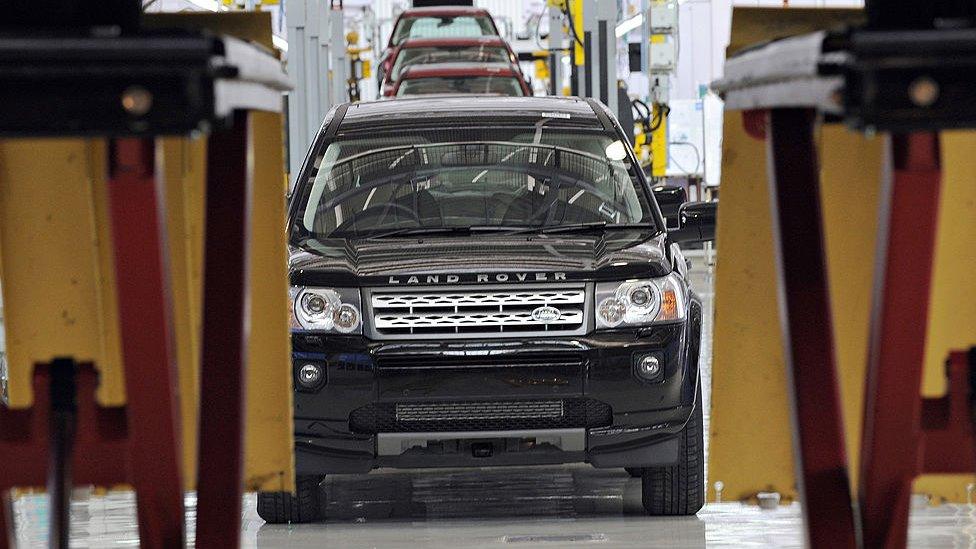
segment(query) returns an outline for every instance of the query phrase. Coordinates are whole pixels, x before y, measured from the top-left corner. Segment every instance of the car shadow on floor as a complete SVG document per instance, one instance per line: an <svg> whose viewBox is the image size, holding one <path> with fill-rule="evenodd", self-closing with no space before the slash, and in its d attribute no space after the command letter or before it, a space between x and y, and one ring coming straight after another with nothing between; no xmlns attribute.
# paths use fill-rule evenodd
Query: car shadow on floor
<svg viewBox="0 0 976 549"><path fill-rule="evenodd" d="M696 517L657 518L644 516L641 500L641 482L621 469L599 470L585 465L575 466L467 469L407 470L379 470L367 475L337 475L328 477L321 487L325 517L313 525L260 525L256 531L256 546L320 547L324 542L339 547L496 547L514 543L544 543L560 546L601 542L614 547L668 547L697 548L705 546L706 522Z"/></svg>
<svg viewBox="0 0 976 549"><path fill-rule="evenodd" d="M367 475L338 475L327 478L323 485L324 514L328 521L339 521L389 519L420 519L525 517L571 518L596 515L607 516L642 515L640 479L631 477L622 469L601 470L586 466L416 470L379 470Z"/></svg>

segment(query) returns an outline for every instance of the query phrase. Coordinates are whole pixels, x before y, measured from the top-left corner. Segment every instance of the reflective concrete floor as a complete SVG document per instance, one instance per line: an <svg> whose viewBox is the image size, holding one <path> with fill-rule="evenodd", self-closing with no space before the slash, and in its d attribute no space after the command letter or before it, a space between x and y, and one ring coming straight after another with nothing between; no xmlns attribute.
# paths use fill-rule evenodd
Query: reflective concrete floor
<svg viewBox="0 0 976 549"><path fill-rule="evenodd" d="M320 523L303 525L265 525L254 511L254 495L245 497L242 532L243 547L348 548L463 547L467 549L500 547L572 547L593 546L630 548L665 547L802 547L800 510L797 504L770 511L736 503L708 505L697 517L674 519L649 518L640 515L640 482L617 470L596 470L586 466L466 470L378 471L366 476L335 476L324 483L327 518ZM97 496L80 493L72 507L72 547L130 547L138 545L133 496L128 492ZM976 507L946 505L939 507L919 507L913 510L910 547L976 547ZM18 547L45 547L48 508L43 496L27 495L15 501ZM189 497L188 529L192 539L194 497Z"/></svg>
<svg viewBox="0 0 976 549"><path fill-rule="evenodd" d="M323 486L327 518L320 523L304 525L267 525L256 515L254 494L245 497L242 530L243 547L388 548L425 547L470 549L500 547L581 547L590 546L632 548L663 547L802 547L800 508L796 504L770 511L739 504L710 504L696 517L677 519L648 518L640 515L640 481L619 470L598 470L582 465L578 466L470 470L378 471L366 476L331 476ZM96 497L81 491L72 506L72 547L137 547L134 497L128 492ZM976 508L947 505L938 508L920 507L912 511L911 547L976 547ZM27 495L15 501L18 547L46 547L48 509L43 496ZM707 424L710 409L711 271L703 254L692 252L692 280L707 310L701 358ZM195 497L187 496L189 537L192 541Z"/></svg>

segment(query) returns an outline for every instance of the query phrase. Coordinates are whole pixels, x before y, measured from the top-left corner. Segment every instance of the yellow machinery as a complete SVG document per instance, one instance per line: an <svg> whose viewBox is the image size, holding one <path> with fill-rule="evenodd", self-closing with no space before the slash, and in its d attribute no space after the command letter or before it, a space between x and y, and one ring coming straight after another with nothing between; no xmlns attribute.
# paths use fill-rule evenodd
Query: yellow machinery
<svg viewBox="0 0 976 549"><path fill-rule="evenodd" d="M102 139L0 140L0 277L2 281L9 373L9 406L22 409L32 404L31 375L34 364L65 356L95 363L101 377L96 399L102 406L118 406L126 403L106 197L106 142ZM245 482L247 490L293 490L292 421L290 343L288 339L286 249L283 229L286 187L283 178L283 126L281 114L264 112L251 115L254 208L251 231L251 333L248 347ZM173 137L158 140L165 177L175 349L178 364L185 488L195 487L199 386L202 295L203 224L206 139ZM251 39L271 48L270 17L268 13L224 13L217 14L169 14L147 17L147 26L207 27ZM28 173L33 184L16 184Z"/></svg>
<svg viewBox="0 0 976 549"><path fill-rule="evenodd" d="M368 79L371 75L371 64L369 60L362 58L362 53L371 51L372 46L368 44L363 47L356 46L359 42L359 33L355 31L351 31L346 34L346 51L349 62L349 70L347 82L349 97L351 102L358 102L360 98L359 82L364 79Z"/></svg>
<svg viewBox="0 0 976 549"><path fill-rule="evenodd" d="M723 501L747 499L762 491L779 491L788 500L796 496L781 333L779 323L775 271L766 170L766 143L747 134L741 113L726 113L723 152L722 212L716 229L720 251L716 268L713 380L709 460L710 496L715 500L714 483L721 481ZM876 234L882 143L835 126L824 125L819 133L822 201L835 340L849 462L857 464L861 429ZM931 397L944 393L944 349L968 347L976 330L976 296L964 291L976 257L971 241L976 237L976 207L966 195L966 185L976 174L970 151L976 143L976 133L951 131L943 135L942 161L944 181L928 331L924 394ZM834 26L838 22L857 20L862 14L855 10L735 8L730 52L747 43ZM926 475L916 480L915 491L930 496L933 501L965 502L971 477Z"/></svg>

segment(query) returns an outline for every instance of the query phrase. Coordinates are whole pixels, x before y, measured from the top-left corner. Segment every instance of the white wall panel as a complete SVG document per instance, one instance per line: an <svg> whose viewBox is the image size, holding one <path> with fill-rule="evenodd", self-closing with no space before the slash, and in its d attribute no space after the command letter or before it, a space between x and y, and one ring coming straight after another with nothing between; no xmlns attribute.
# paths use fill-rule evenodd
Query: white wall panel
<svg viewBox="0 0 976 549"><path fill-rule="evenodd" d="M863 0L789 0L787 4L791 7L832 7L836 8L847 7L862 7L864 3ZM732 4L736 6L781 7L785 6L783 0L733 0Z"/></svg>

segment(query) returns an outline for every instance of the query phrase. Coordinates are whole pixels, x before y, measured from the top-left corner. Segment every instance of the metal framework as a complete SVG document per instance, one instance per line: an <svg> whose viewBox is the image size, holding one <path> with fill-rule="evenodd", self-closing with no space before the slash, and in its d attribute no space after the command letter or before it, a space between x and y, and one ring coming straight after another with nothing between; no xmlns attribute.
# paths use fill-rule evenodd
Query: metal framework
<svg viewBox="0 0 976 549"><path fill-rule="evenodd" d="M617 3L613 0L590 0L583 3L583 32L584 50L588 51L586 76L588 80L586 87L592 92L585 95L598 99L609 108L612 113L618 114L617 71L617 60L615 28L618 14Z"/></svg>
<svg viewBox="0 0 976 549"><path fill-rule="evenodd" d="M799 490L803 503L808 545L815 547L905 547L907 540L909 501L913 479L920 474L976 471L974 433L976 406L976 353L947 350L949 393L941 399L922 399L920 393L941 179L938 130L976 126L976 98L970 85L976 68L976 14L970 5L946 0L904 10L898 2L867 2L868 23L865 27L786 38L745 51L727 60L724 79L715 84L730 109L746 110L744 121L752 134L768 141L768 166L781 299ZM861 456L857 512L850 497L826 278L816 145L813 139L816 123L844 120L851 128L888 132L886 169L883 182Z"/></svg>
<svg viewBox="0 0 976 549"><path fill-rule="evenodd" d="M317 134L327 113L335 105L347 101L348 64L343 22L343 5L341 0L285 0L288 24L288 34L291 45L288 54L289 72L295 80L294 90L289 94L288 107L289 120L288 131L288 163L292 186L305 158L306 153Z"/></svg>
<svg viewBox="0 0 976 549"><path fill-rule="evenodd" d="M804 498L803 514L809 527L811 544L815 547L855 547L854 520L850 504L850 487L846 469L841 405L836 368L824 241L820 203L819 172L814 136L815 113L807 109L773 109L768 116L768 148L771 203L775 205L772 218L774 249L780 274L781 322L786 345L784 351L788 382L796 389L790 393L794 429L801 434L794 439L799 489Z"/></svg>
<svg viewBox="0 0 976 549"><path fill-rule="evenodd" d="M79 364L69 357L34 366L34 406L25 410L0 409L0 454L5 465L0 470L0 549L11 547L13 528L8 488L46 485L52 503L51 546L68 547L68 505L71 486L131 484L136 490L141 547L177 547L185 545L178 396L172 332L162 174L158 172L156 136L210 130L207 184L206 301L202 370L197 545L201 547L238 547L241 512L247 284L250 179L248 110L281 110L281 93L289 87L279 61L262 48L232 38L181 30L141 34L138 25L139 0L112 0L112 11L89 10L76 1L56 2L17 12L0 28L0 135L7 137L60 136L109 137L109 206L127 399L123 408L102 408L94 400L98 374L91 364ZM90 32L89 27L115 24L127 32L114 36ZM33 26L45 26L48 34L34 32ZM28 173L20 184L32 184Z"/></svg>
<svg viewBox="0 0 976 549"><path fill-rule="evenodd" d="M163 196L162 182L156 175L156 147L153 139L128 137L110 141L109 200L117 288L123 363L126 367L127 418L133 434L128 439L131 482L136 492L140 534L145 533L144 546L166 547L183 542L184 538L180 427L178 413L177 378L171 319L172 304L168 292L165 224L158 200ZM90 427L79 423L80 430Z"/></svg>

